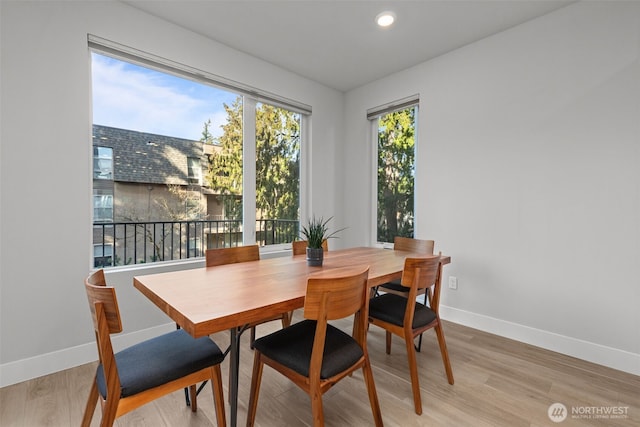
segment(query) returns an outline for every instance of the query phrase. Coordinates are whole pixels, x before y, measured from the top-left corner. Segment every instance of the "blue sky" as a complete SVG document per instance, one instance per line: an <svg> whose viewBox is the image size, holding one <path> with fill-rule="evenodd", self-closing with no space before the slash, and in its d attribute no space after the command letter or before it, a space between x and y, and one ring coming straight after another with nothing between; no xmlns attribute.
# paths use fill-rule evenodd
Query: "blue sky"
<svg viewBox="0 0 640 427"><path fill-rule="evenodd" d="M223 108L223 103L231 104L237 95L223 90L121 61L105 56L92 53L93 106L93 123L107 126L196 140L201 138L204 123L210 119L212 123L210 130L214 137L220 136L222 132L219 126L226 122L226 114Z"/></svg>

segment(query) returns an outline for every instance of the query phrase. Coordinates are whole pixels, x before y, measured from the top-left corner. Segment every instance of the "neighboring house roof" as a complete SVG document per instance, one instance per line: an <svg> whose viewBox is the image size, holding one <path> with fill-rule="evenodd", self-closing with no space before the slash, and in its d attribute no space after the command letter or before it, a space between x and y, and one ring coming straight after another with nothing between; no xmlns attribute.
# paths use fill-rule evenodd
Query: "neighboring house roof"
<svg viewBox="0 0 640 427"><path fill-rule="evenodd" d="M203 159L203 142L98 125L93 125L93 145L113 148L113 155L114 181L151 184L167 184L188 185L188 173L187 158L194 158Z"/></svg>

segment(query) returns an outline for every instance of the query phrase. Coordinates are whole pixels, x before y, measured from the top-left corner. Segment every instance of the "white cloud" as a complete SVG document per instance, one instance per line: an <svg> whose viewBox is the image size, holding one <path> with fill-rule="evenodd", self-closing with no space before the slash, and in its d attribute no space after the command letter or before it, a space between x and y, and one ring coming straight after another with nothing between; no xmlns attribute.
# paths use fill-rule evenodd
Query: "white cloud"
<svg viewBox="0 0 640 427"><path fill-rule="evenodd" d="M93 107L94 123L102 125L196 140L200 139L204 124L208 119L212 121L211 132L215 137L221 134L220 125L226 122L226 115L221 102L231 103L235 95L207 86L166 75L129 67L121 62L94 55L92 63L93 89Z"/></svg>

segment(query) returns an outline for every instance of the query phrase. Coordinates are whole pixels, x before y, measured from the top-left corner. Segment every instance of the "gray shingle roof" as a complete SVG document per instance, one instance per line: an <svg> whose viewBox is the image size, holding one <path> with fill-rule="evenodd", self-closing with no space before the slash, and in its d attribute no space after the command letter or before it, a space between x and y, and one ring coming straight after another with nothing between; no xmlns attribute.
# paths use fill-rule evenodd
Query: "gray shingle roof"
<svg viewBox="0 0 640 427"><path fill-rule="evenodd" d="M104 126L98 125L93 125L93 145L113 148L114 181L138 183L188 185L188 176L187 157L203 159L203 142Z"/></svg>

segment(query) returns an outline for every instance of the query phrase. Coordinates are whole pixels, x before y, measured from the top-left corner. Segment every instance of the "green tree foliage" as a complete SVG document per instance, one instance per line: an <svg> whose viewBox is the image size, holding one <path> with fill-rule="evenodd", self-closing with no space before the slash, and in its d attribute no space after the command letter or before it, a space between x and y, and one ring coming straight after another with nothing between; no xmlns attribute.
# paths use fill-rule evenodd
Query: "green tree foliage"
<svg viewBox="0 0 640 427"><path fill-rule="evenodd" d="M258 218L275 219L298 219L299 208L300 126L299 114L270 105L262 104L256 110L256 153L257 157L256 172L256 202L258 213Z"/></svg>
<svg viewBox="0 0 640 427"><path fill-rule="evenodd" d="M202 142L220 146L221 150L215 152L210 156L208 171L206 178L211 189L222 195L226 219L242 219L242 205L241 201L242 191L242 100L239 96L230 107L224 103L224 108L227 114L227 122L222 126L223 134L218 140L214 141L209 131L210 119L204 126Z"/></svg>
<svg viewBox="0 0 640 427"><path fill-rule="evenodd" d="M256 109L256 196L257 218L276 219L298 219L299 213L300 121L299 114L266 104L259 104ZM224 195L225 210L227 219L239 219L243 216L241 211L242 179L242 97L238 97L231 106L224 105L228 121L222 126L223 135L215 142L209 133L210 121L204 124L202 141L217 145L221 148L210 157L207 181L209 185L215 192Z"/></svg>
<svg viewBox="0 0 640 427"><path fill-rule="evenodd" d="M413 237L414 199L415 125L415 107L387 114L379 119L378 140L378 202L377 206L378 230L378 241L385 242L392 242L395 236Z"/></svg>

